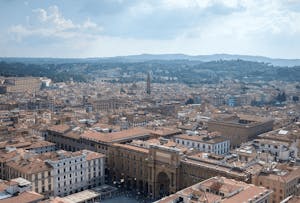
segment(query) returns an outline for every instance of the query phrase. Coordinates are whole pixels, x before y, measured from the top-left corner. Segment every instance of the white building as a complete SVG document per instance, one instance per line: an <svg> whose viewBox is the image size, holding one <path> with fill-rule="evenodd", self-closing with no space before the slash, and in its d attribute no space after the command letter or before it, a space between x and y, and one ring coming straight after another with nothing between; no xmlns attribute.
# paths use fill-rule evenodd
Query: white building
<svg viewBox="0 0 300 203"><path fill-rule="evenodd" d="M60 150L50 154L53 154L46 162L53 167L52 171L54 190L54 196L64 196L68 195L94 187L98 186L104 183L104 161L105 155L87 150L78 151L74 152L70 152L62 150Z"/></svg>
<svg viewBox="0 0 300 203"><path fill-rule="evenodd" d="M255 139L253 142L254 146L258 148L258 151L264 152L268 152L275 156L278 159L284 161L286 161L297 156L297 147L294 147L293 144L288 143L290 142L279 141L275 141L267 139Z"/></svg>
<svg viewBox="0 0 300 203"><path fill-rule="evenodd" d="M219 155L228 153L230 148L230 141L227 139L221 136L214 133L207 133L207 135L199 135L201 136L195 135L178 135L174 137L176 143L181 144L187 147L195 149L200 151L205 152L213 153Z"/></svg>

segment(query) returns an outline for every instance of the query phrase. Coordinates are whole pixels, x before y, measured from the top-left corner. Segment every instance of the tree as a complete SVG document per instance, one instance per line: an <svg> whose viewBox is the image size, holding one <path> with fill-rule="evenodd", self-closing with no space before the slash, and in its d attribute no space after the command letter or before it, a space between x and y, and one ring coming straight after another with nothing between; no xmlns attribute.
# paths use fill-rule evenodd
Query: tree
<svg viewBox="0 0 300 203"><path fill-rule="evenodd" d="M193 98L189 98L185 103L186 105L190 104L194 104L194 102Z"/></svg>
<svg viewBox="0 0 300 203"><path fill-rule="evenodd" d="M280 93L282 92L278 93L276 100L281 103L286 101L286 96L285 92Z"/></svg>
<svg viewBox="0 0 300 203"><path fill-rule="evenodd" d="M299 100L299 96L293 96L292 99L294 102L298 102Z"/></svg>

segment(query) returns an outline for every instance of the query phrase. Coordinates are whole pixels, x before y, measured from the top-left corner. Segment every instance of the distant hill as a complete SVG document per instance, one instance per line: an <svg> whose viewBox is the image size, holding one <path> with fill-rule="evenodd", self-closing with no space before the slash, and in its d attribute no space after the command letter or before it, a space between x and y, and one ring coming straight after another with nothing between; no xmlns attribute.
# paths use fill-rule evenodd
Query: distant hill
<svg viewBox="0 0 300 203"><path fill-rule="evenodd" d="M270 58L261 56L239 55L224 54L202 55L194 55L196 56L181 54L142 54L140 55L120 56L116 57L106 58L107 59L111 59L128 61L133 62L140 62L152 60L184 60L201 61L205 62L223 60L236 60L238 59L247 61L260 62L269 63L275 66L300 66L300 59L284 59Z"/></svg>
<svg viewBox="0 0 300 203"><path fill-rule="evenodd" d="M230 57L220 59L220 56L214 57L210 56L207 58L202 57L200 62L196 57L181 55L154 55L139 55L137 56L102 58L80 59L36 59L32 58L28 59L16 58L18 59L11 58L5 61L0 61L0 76L24 76L47 77L56 82L69 81L71 80L80 82L84 82L101 78L111 78L112 82L130 82L145 81L144 76L151 72L153 82L161 83L170 82L178 82L188 84L210 84L217 83L225 79L238 80L245 82L267 81L276 80L280 81L299 82L300 78L300 66L295 66L291 67L285 66L277 66L264 62L249 61L249 60L234 59Z"/></svg>
<svg viewBox="0 0 300 203"><path fill-rule="evenodd" d="M180 60L199 61L206 62L224 60L238 60L238 59L246 61L259 62L267 63L271 64L275 66L300 66L300 59L286 59L270 58L261 56L239 55L224 54L202 55L196 55L174 54L141 54L139 55L119 56L113 57L79 58L27 58L5 57L0 57L0 61L11 62L17 62L31 64L51 64L74 63L88 63L111 62L135 62L158 61L163 61L170 60L168 61Z"/></svg>

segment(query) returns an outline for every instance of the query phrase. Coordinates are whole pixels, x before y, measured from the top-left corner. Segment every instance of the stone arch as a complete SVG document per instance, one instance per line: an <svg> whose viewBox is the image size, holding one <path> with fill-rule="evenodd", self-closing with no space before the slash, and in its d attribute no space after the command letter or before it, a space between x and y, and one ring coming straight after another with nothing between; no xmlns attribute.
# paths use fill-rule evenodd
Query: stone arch
<svg viewBox="0 0 300 203"><path fill-rule="evenodd" d="M156 181L156 192L157 196L162 197L169 195L170 191L170 179L167 173L163 172L161 172L157 174Z"/></svg>

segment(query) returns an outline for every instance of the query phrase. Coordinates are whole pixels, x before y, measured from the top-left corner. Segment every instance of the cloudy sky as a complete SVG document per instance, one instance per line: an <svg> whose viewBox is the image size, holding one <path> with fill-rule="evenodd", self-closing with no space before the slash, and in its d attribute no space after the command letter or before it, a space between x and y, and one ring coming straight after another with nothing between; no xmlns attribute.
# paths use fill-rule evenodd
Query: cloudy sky
<svg viewBox="0 0 300 203"><path fill-rule="evenodd" d="M37 57L94 57L124 55L147 53L157 54L162 53L181 53L194 55L222 53L257 55L282 58L300 58L300 0L41 0L0 0L0 56Z"/></svg>

